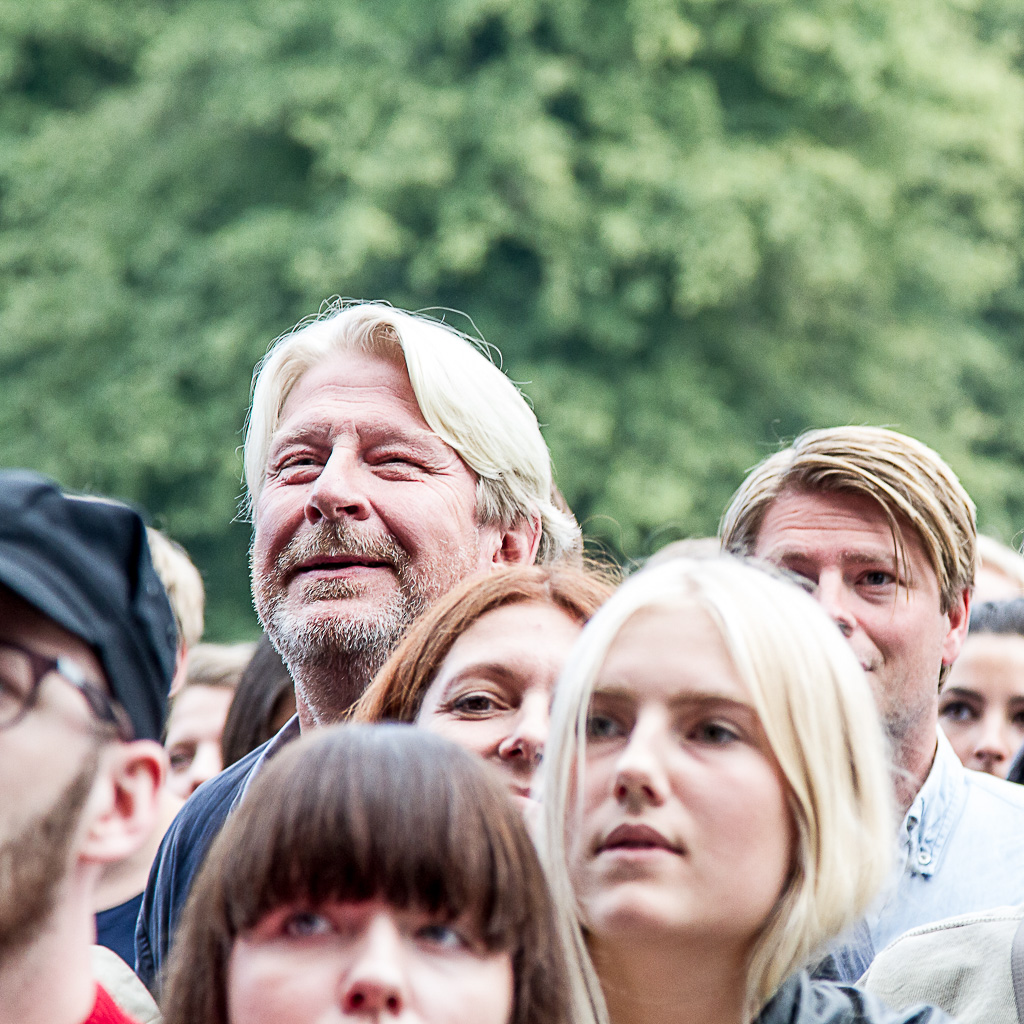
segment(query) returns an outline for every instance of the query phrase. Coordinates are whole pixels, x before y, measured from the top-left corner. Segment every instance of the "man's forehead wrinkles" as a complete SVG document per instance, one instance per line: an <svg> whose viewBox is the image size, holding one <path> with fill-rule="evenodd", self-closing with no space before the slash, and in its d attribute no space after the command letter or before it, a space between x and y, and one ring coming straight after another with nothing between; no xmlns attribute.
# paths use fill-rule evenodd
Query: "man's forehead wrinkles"
<svg viewBox="0 0 1024 1024"><path fill-rule="evenodd" d="M401 441L423 445L428 444L444 445L443 439L428 428L415 425L400 425L387 417L371 418L343 415L320 416L312 414L295 422L280 425L273 438L273 448L278 449L291 443L306 441L321 443L329 442L340 435L351 435L365 440L379 443L383 441Z"/></svg>

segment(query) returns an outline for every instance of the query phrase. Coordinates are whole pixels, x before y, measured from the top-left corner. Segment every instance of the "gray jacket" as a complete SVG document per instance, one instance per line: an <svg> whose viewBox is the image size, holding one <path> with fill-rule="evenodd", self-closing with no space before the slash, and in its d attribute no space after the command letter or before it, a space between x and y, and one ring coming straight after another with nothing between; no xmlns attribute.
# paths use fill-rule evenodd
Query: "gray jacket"
<svg viewBox="0 0 1024 1024"><path fill-rule="evenodd" d="M807 972L799 972L787 980L758 1016L754 1024L952 1024L952 1018L933 1006L919 1005L899 1012L891 1010L877 997L856 987L811 980Z"/></svg>

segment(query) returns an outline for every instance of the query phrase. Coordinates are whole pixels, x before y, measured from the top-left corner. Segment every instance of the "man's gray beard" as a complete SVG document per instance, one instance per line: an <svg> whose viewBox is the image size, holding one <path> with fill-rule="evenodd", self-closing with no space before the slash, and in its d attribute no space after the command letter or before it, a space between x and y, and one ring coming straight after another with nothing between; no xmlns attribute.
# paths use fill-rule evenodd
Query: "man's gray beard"
<svg viewBox="0 0 1024 1024"><path fill-rule="evenodd" d="M81 814L94 782L98 766L98 752L94 751L89 761L45 813L30 820L17 836L0 843L0 964L11 952L26 948L45 927L55 908L66 881ZM6 794L5 799L14 799L13 794Z"/></svg>
<svg viewBox="0 0 1024 1024"><path fill-rule="evenodd" d="M359 619L313 618L298 626L289 620L279 601L266 630L293 675L296 686L317 724L324 725L339 721L380 669L414 619L428 604L421 595L399 591L391 602L371 617ZM305 592L312 599L353 596L336 585L345 581L327 581L314 582Z"/></svg>
<svg viewBox="0 0 1024 1024"><path fill-rule="evenodd" d="M254 599L262 625L290 671L303 702L318 725L339 721L374 677L416 617L474 569L478 552L450 551L413 575L408 554L390 537L363 538L344 521L336 523L322 520L315 531L299 542L293 541L281 552L271 573L258 576L253 572ZM342 553L357 554L391 563L400 586L388 602L364 617L309 615L296 622L287 607L284 580L293 566L316 554L328 555ZM303 595L310 606L321 600L359 598L362 588L344 579L320 579L303 584Z"/></svg>

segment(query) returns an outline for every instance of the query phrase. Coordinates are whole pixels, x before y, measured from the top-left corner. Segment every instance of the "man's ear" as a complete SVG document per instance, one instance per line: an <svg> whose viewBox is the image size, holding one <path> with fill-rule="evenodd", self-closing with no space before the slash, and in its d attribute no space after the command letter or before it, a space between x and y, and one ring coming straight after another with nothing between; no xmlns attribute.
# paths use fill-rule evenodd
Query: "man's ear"
<svg viewBox="0 0 1024 1024"><path fill-rule="evenodd" d="M541 519L539 512L532 512L529 517L520 516L505 530L491 560L494 566L531 565L535 562L542 532Z"/></svg>
<svg viewBox="0 0 1024 1024"><path fill-rule="evenodd" d="M950 627L944 639L942 649L942 665L948 666L952 665L959 655L968 632L971 603L971 593L965 589L954 602L947 615Z"/></svg>
<svg viewBox="0 0 1024 1024"><path fill-rule="evenodd" d="M115 863L135 853L148 840L157 821L159 791L165 780L169 767L167 755L162 746L151 740L138 741L106 743L100 754L100 765L87 813L90 817L80 852L83 859L99 863Z"/></svg>

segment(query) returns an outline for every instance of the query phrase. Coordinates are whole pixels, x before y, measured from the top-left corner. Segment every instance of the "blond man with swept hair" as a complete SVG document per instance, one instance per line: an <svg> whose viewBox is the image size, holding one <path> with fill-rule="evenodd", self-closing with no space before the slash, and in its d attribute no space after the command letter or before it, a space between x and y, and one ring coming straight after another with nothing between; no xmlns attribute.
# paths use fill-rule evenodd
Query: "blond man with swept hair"
<svg viewBox="0 0 1024 1024"><path fill-rule="evenodd" d="M842 427L808 432L755 467L737 491L721 522L720 534L725 550L762 557L815 583L816 596L850 644L868 678L892 747L894 790L903 819L899 834L902 867L885 901L866 917L854 940L837 952L828 970L845 980L855 980L883 946L910 928L952 915L1024 900L1024 875L1017 862L1024 845L1024 790L964 769L938 727L938 689L960 652L967 630L977 554L974 505L950 467L929 446L895 431L871 427Z"/></svg>

